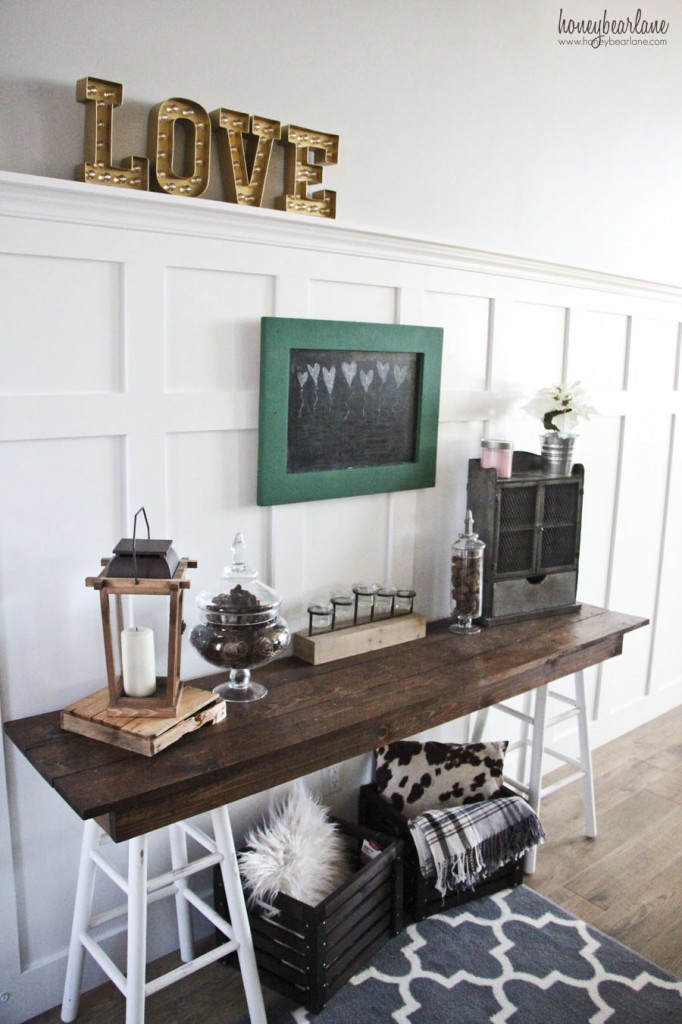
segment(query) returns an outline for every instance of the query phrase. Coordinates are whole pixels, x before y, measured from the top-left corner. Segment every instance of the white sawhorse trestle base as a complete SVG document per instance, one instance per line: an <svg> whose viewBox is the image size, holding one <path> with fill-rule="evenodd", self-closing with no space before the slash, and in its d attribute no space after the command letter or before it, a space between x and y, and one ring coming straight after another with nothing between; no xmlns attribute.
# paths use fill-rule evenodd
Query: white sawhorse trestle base
<svg viewBox="0 0 682 1024"><path fill-rule="evenodd" d="M505 784L525 797L538 815L542 798L581 778L583 782L583 798L586 835L591 838L597 837L597 828L591 755L583 671L574 674L575 698L569 697L550 690L548 683L534 691L535 706L531 713L529 706L534 694L528 693L526 711L520 711L503 703L494 705L495 709L510 715L523 722L521 738L510 744L507 753L518 748L531 749L530 768L527 781L510 777L505 772ZM579 751L579 759L574 758L546 746L545 729L577 716ZM550 785L542 787L542 762L544 753L575 768L575 772ZM476 713L470 737L472 742L480 742L490 708L486 708ZM548 697L569 706L567 710L547 719L547 705ZM535 869L537 850L533 849L525 858L524 867L526 874L532 874ZM525 774L525 758L521 763L522 771L518 774ZM528 726L532 727L532 737L528 736Z"/></svg>
<svg viewBox="0 0 682 1024"><path fill-rule="evenodd" d="M251 1024L267 1024L227 807L220 807L211 812L214 839L187 820L169 826L172 870L152 878L147 877L147 835L128 840L128 874L126 878L103 857L99 848L105 834L94 820L85 821L77 889L62 1008L62 1021L71 1022L77 1018L85 954L89 952L126 998L126 1024L144 1024L145 998L236 950L238 956ZM147 904L169 896L175 897L180 953L183 964L152 981L146 982ZM220 863L231 922L227 922L189 887L187 877ZM126 904L92 917L92 906L97 868L105 873L127 896ZM201 956L195 957L190 904L226 936L226 941ZM126 916L127 920L127 958L126 975L119 969L101 945L104 940L126 929L126 923L116 920ZM208 852L195 860L188 861L187 836L191 837Z"/></svg>

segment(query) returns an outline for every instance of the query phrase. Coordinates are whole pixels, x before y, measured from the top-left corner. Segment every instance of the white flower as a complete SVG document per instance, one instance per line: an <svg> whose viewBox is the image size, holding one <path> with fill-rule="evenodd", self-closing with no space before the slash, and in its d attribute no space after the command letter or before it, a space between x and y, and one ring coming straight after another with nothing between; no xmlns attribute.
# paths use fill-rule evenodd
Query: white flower
<svg viewBox="0 0 682 1024"><path fill-rule="evenodd" d="M557 431L560 436L566 436L572 432L581 418L588 419L598 411L588 403L584 390L579 382L565 385L556 385L540 390L524 408L530 415L541 418L545 431Z"/></svg>

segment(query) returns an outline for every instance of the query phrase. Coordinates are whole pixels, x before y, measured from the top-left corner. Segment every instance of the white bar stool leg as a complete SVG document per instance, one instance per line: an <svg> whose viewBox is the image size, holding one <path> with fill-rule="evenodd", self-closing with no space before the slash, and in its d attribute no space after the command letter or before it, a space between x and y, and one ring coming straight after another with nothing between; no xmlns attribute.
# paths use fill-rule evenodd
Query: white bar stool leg
<svg viewBox="0 0 682 1024"><path fill-rule="evenodd" d="M526 779L527 771L528 750L530 746L529 733L533 714L532 703L535 695L531 692L524 693L522 712L528 718L522 720L519 744L518 766L517 779Z"/></svg>
<svg viewBox="0 0 682 1024"><path fill-rule="evenodd" d="M480 742L486 725L489 712L489 706L476 712L470 734L470 742L476 743Z"/></svg>
<svg viewBox="0 0 682 1024"><path fill-rule="evenodd" d="M147 939L147 837L144 835L128 840L128 912L127 951L126 1014L126 1024L143 1024L145 1009L146 951Z"/></svg>
<svg viewBox="0 0 682 1024"><path fill-rule="evenodd" d="M528 802L539 816L542 793L542 761L543 757L548 686L546 684L536 690L531 752L531 757L529 781L529 795ZM535 871L537 848L535 847L525 856L524 867L526 874L531 874Z"/></svg>
<svg viewBox="0 0 682 1024"><path fill-rule="evenodd" d="M239 943L238 955L242 978L251 1024L267 1024L265 1011L240 876L228 810L226 805L212 810L211 815L215 838L218 849L223 855L221 870L234 937Z"/></svg>
<svg viewBox="0 0 682 1024"><path fill-rule="evenodd" d="M85 949L80 940L80 935L87 930L90 921L95 881L95 866L89 853L97 846L100 832L99 828L94 820L87 820L84 826L82 841L76 894L61 1013L62 1021L68 1024L76 1019L79 1008L80 993L85 953Z"/></svg>
<svg viewBox="0 0 682 1024"><path fill-rule="evenodd" d="M181 960L186 963L190 962L194 957L194 940L190 905L183 893L189 886L186 877L175 880L176 895L175 900L180 952ZM187 842L186 834L176 823L170 826L170 837L171 857L173 869L176 870L187 867L188 863Z"/></svg>
<svg viewBox="0 0 682 1024"><path fill-rule="evenodd" d="M578 720L578 733L581 768L584 774L582 779L586 836L594 839L597 835L597 828L592 763L584 678L584 674L582 670L575 673L575 687L576 703L579 709Z"/></svg>

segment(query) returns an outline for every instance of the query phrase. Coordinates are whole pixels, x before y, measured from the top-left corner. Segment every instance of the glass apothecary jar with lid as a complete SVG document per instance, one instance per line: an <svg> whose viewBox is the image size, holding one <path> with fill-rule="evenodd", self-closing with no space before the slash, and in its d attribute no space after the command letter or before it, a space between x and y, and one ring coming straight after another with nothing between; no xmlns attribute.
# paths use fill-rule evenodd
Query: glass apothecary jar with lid
<svg viewBox="0 0 682 1024"><path fill-rule="evenodd" d="M464 531L451 546L451 612L456 621L449 627L451 632L466 635L480 632L480 627L474 623L474 619L480 617L482 610L483 559L485 544L473 530L473 517L470 509L466 514Z"/></svg>
<svg viewBox="0 0 682 1024"><path fill-rule="evenodd" d="M268 691L262 683L251 681L251 670L263 666L288 647L291 632L280 614L282 599L274 590L258 579L258 572L246 564L243 534L237 533L232 546L232 563L224 568L221 580L213 590L200 592L196 600L200 615L200 624L194 627L190 635L190 642L202 657L211 665L230 670L229 680L216 686L213 690L228 702L245 702L262 698Z"/></svg>

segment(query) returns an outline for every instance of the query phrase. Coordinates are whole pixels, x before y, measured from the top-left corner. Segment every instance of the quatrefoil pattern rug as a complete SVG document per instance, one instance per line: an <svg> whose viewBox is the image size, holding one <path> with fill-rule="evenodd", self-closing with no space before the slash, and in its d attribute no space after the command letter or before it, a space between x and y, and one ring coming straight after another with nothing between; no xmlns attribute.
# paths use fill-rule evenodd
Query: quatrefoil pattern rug
<svg viewBox="0 0 682 1024"><path fill-rule="evenodd" d="M280 1006L279 1013L267 1013L272 1024L315 1022L319 1024L516 1024L679 1024L682 1020L682 984L640 956L577 919L523 885L411 925L376 954L371 965L351 979L316 1017L303 1009Z"/></svg>

